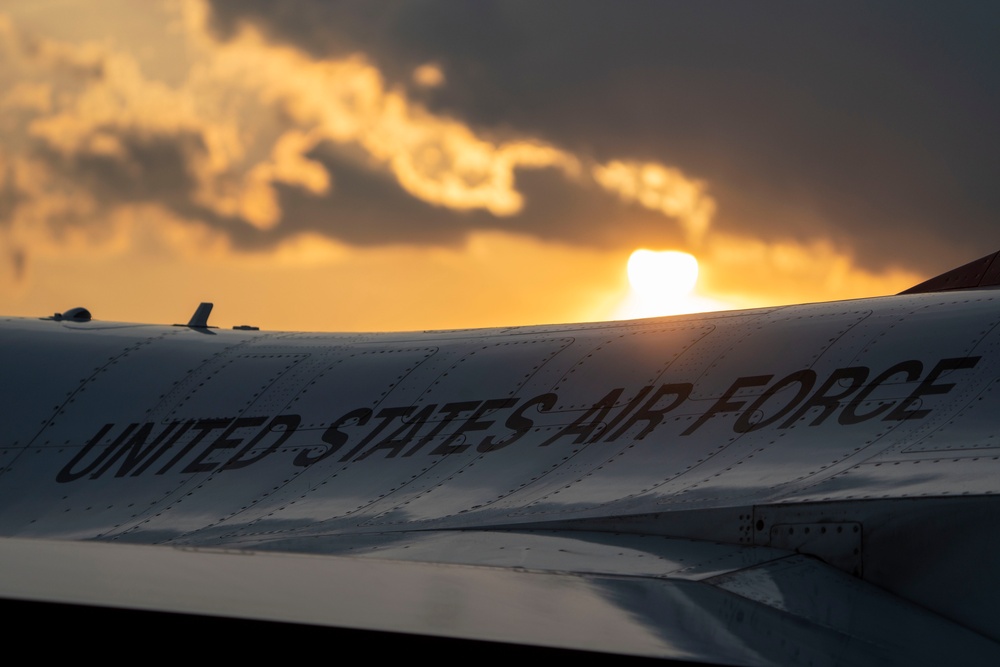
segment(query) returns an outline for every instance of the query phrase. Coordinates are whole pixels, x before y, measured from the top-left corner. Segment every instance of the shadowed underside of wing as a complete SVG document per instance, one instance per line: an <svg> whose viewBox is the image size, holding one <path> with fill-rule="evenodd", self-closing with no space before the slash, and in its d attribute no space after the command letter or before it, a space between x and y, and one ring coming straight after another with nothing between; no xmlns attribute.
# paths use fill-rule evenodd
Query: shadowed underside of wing
<svg viewBox="0 0 1000 667"><path fill-rule="evenodd" d="M831 665L972 663L976 660L1000 660L996 645L974 633L811 558L781 550L670 538L563 532L430 531L372 535L361 550L356 538L324 537L322 550L336 552L338 539L365 555L340 556L180 548L8 538L0 540L0 599L84 606L153 611L516 644L722 664L778 664Z"/></svg>

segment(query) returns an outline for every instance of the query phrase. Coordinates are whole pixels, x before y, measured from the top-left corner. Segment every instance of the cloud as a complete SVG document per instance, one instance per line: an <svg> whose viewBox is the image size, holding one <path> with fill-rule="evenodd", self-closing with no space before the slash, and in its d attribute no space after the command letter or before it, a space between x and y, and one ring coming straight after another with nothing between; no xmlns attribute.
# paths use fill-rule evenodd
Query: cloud
<svg viewBox="0 0 1000 667"><path fill-rule="evenodd" d="M545 218L547 193L536 190L529 202L525 195L531 173L550 172L596 211L617 208L616 216L640 220L639 226L662 226L654 236L675 238L679 228L695 239L706 231L712 208L704 184L661 162L613 161L604 165L522 131L478 129L449 115L432 111L403 86L390 84L375 65L359 52L323 58L294 47L272 43L252 24L236 26L221 43L205 30L203 4L186 2L185 43L197 56L186 77L174 85L148 76L133 55L96 42L64 42L31 36L6 20L9 91L3 108L10 112L4 118L21 149L13 158L32 165L44 187L34 186L22 194L29 200L58 191L60 206L27 204L17 210L38 224L102 226L99 219L121 206L156 205L230 234L236 246L261 248L305 231L351 242L363 227L387 232L399 227L394 218L413 226L399 236L368 233L365 243L460 243L475 229L507 229L571 243L607 243L607 220L586 211L571 221ZM423 88L446 87L441 67L426 61L415 70ZM338 185L353 180L365 182L377 211ZM656 220L636 213L643 208L662 215ZM621 244L636 234L615 234Z"/></svg>
<svg viewBox="0 0 1000 667"><path fill-rule="evenodd" d="M51 109L52 103L51 97L52 93L51 85L43 82L19 82L6 92L0 100L0 107L7 109L25 109L42 113L46 113Z"/></svg>
<svg viewBox="0 0 1000 667"><path fill-rule="evenodd" d="M445 84L445 76L440 67L432 63L426 63L415 68L412 76L413 82L419 86L426 88L436 88Z"/></svg>
<svg viewBox="0 0 1000 667"><path fill-rule="evenodd" d="M271 228L279 223L282 214L275 185L280 184L299 188L314 195L320 195L329 192L331 185L331 176L320 163L304 156L319 142L318 137L296 130L288 130L278 138L273 147L270 159L253 167L246 176L241 196L230 202L221 212L231 215L239 215L261 229Z"/></svg>
<svg viewBox="0 0 1000 667"><path fill-rule="evenodd" d="M578 157L589 155L602 166L614 161L661 164L707 184L718 208L712 227L777 242L832 238L871 270L886 263L888 245L894 257L925 269L962 260L1000 244L1000 229L996 223L1000 192L992 183L1000 169L1000 135L992 129L1000 109L1000 46L991 29L1000 19L1000 5L964 2L958 7L898 1L876 7L847 3L691 3L631 2L628 7L576 0L540 3L509 0L457 4L443 1L357 3L287 0L281 12L258 0L211 0L210 25L223 40L252 25L271 43L285 43L321 59L362 52L392 86L409 87L433 113L444 113L474 128L516 128ZM414 67L433 61L448 84L421 91L411 78Z"/></svg>
<svg viewBox="0 0 1000 667"><path fill-rule="evenodd" d="M751 239L741 235L716 234L712 243L701 256L702 273L699 282L701 292L726 302L731 306L754 307L859 298L894 294L925 280L928 276L892 263L878 270L867 270L859 266L856 258L849 251L837 247L828 240L822 239L803 244L788 241L773 243Z"/></svg>
<svg viewBox="0 0 1000 667"><path fill-rule="evenodd" d="M499 142L478 136L469 127L448 117L432 114L400 91L388 88L379 70L358 55L339 60L316 60L297 50L269 45L252 28L247 28L216 49L210 76L219 81L234 82L248 90L253 90L267 103L277 105L300 127L335 144L360 148L370 165L387 170L407 193L426 202L455 210L485 209L497 217L518 214L524 203L514 185L515 169L555 167L570 173L577 168L574 157L534 139L521 139Z"/></svg>
<svg viewBox="0 0 1000 667"><path fill-rule="evenodd" d="M655 163L625 162L616 160L604 165L594 165L593 176L601 186L610 191L617 192L624 201L636 201L648 209L661 212L668 216L678 219L691 241L697 245L708 231L716 206L714 200L705 194L706 183L688 178L678 170Z"/></svg>

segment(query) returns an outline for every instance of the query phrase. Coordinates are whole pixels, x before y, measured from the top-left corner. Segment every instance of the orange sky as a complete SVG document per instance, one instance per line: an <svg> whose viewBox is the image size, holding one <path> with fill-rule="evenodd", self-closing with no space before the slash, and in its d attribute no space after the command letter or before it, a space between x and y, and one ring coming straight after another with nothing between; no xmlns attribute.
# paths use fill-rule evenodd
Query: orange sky
<svg viewBox="0 0 1000 667"><path fill-rule="evenodd" d="M516 127L482 128L427 106L419 91L449 87L448 68L427 62L415 68L408 88L393 84L364 52L325 58L270 39L249 25L224 40L207 28L206 6L195 0L149 6L110 1L97 5L116 19L104 23L77 3L55 3L61 11L32 10L28 5L0 4L4 70L0 77L0 184L1 311L3 315L42 316L82 304L99 319L169 323L186 321L200 300L216 303L212 324L295 330L410 330L597 320L624 317L631 294L626 275L627 256L636 248L685 250L699 258L701 274L692 300L676 304L676 309L750 307L896 293L930 276L911 270L862 268L847 247L821 234L806 239L759 238L748 223L741 231L717 228L716 181L661 158L624 154L602 159ZM320 155L324 151L380 184L455 236L431 242L392 237L351 241L369 221L346 219L345 234L295 226L299 221L287 202L337 201L349 188ZM523 189L521 179L536 172L616 208L620 217L606 220L615 242L576 242L571 234L542 236L517 223L546 197ZM571 230L579 213L567 212L561 224Z"/></svg>

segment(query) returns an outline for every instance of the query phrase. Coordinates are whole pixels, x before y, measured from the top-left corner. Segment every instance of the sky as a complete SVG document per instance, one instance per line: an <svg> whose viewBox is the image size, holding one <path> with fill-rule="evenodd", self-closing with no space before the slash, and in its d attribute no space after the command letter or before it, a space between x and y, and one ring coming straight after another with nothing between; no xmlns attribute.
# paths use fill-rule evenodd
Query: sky
<svg viewBox="0 0 1000 667"><path fill-rule="evenodd" d="M43 316L84 305L98 320L185 323L201 300L216 303L211 324L281 330L412 330L588 321L892 294L1000 248L1000 39L1000 6L994 3L757 1L433 0L331 2L327 0L0 1L0 315ZM639 249L693 254L700 268L691 293L672 289L690 278L663 278L661 290L629 284L627 261Z"/></svg>

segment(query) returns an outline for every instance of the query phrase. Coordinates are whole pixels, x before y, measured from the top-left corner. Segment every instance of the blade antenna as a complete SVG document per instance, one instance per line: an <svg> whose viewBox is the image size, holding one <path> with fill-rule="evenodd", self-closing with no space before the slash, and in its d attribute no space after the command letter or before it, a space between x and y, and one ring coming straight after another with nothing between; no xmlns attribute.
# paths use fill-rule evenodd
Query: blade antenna
<svg viewBox="0 0 1000 667"><path fill-rule="evenodd" d="M214 304L210 302L201 302L186 326L196 328L208 328L208 320Z"/></svg>

